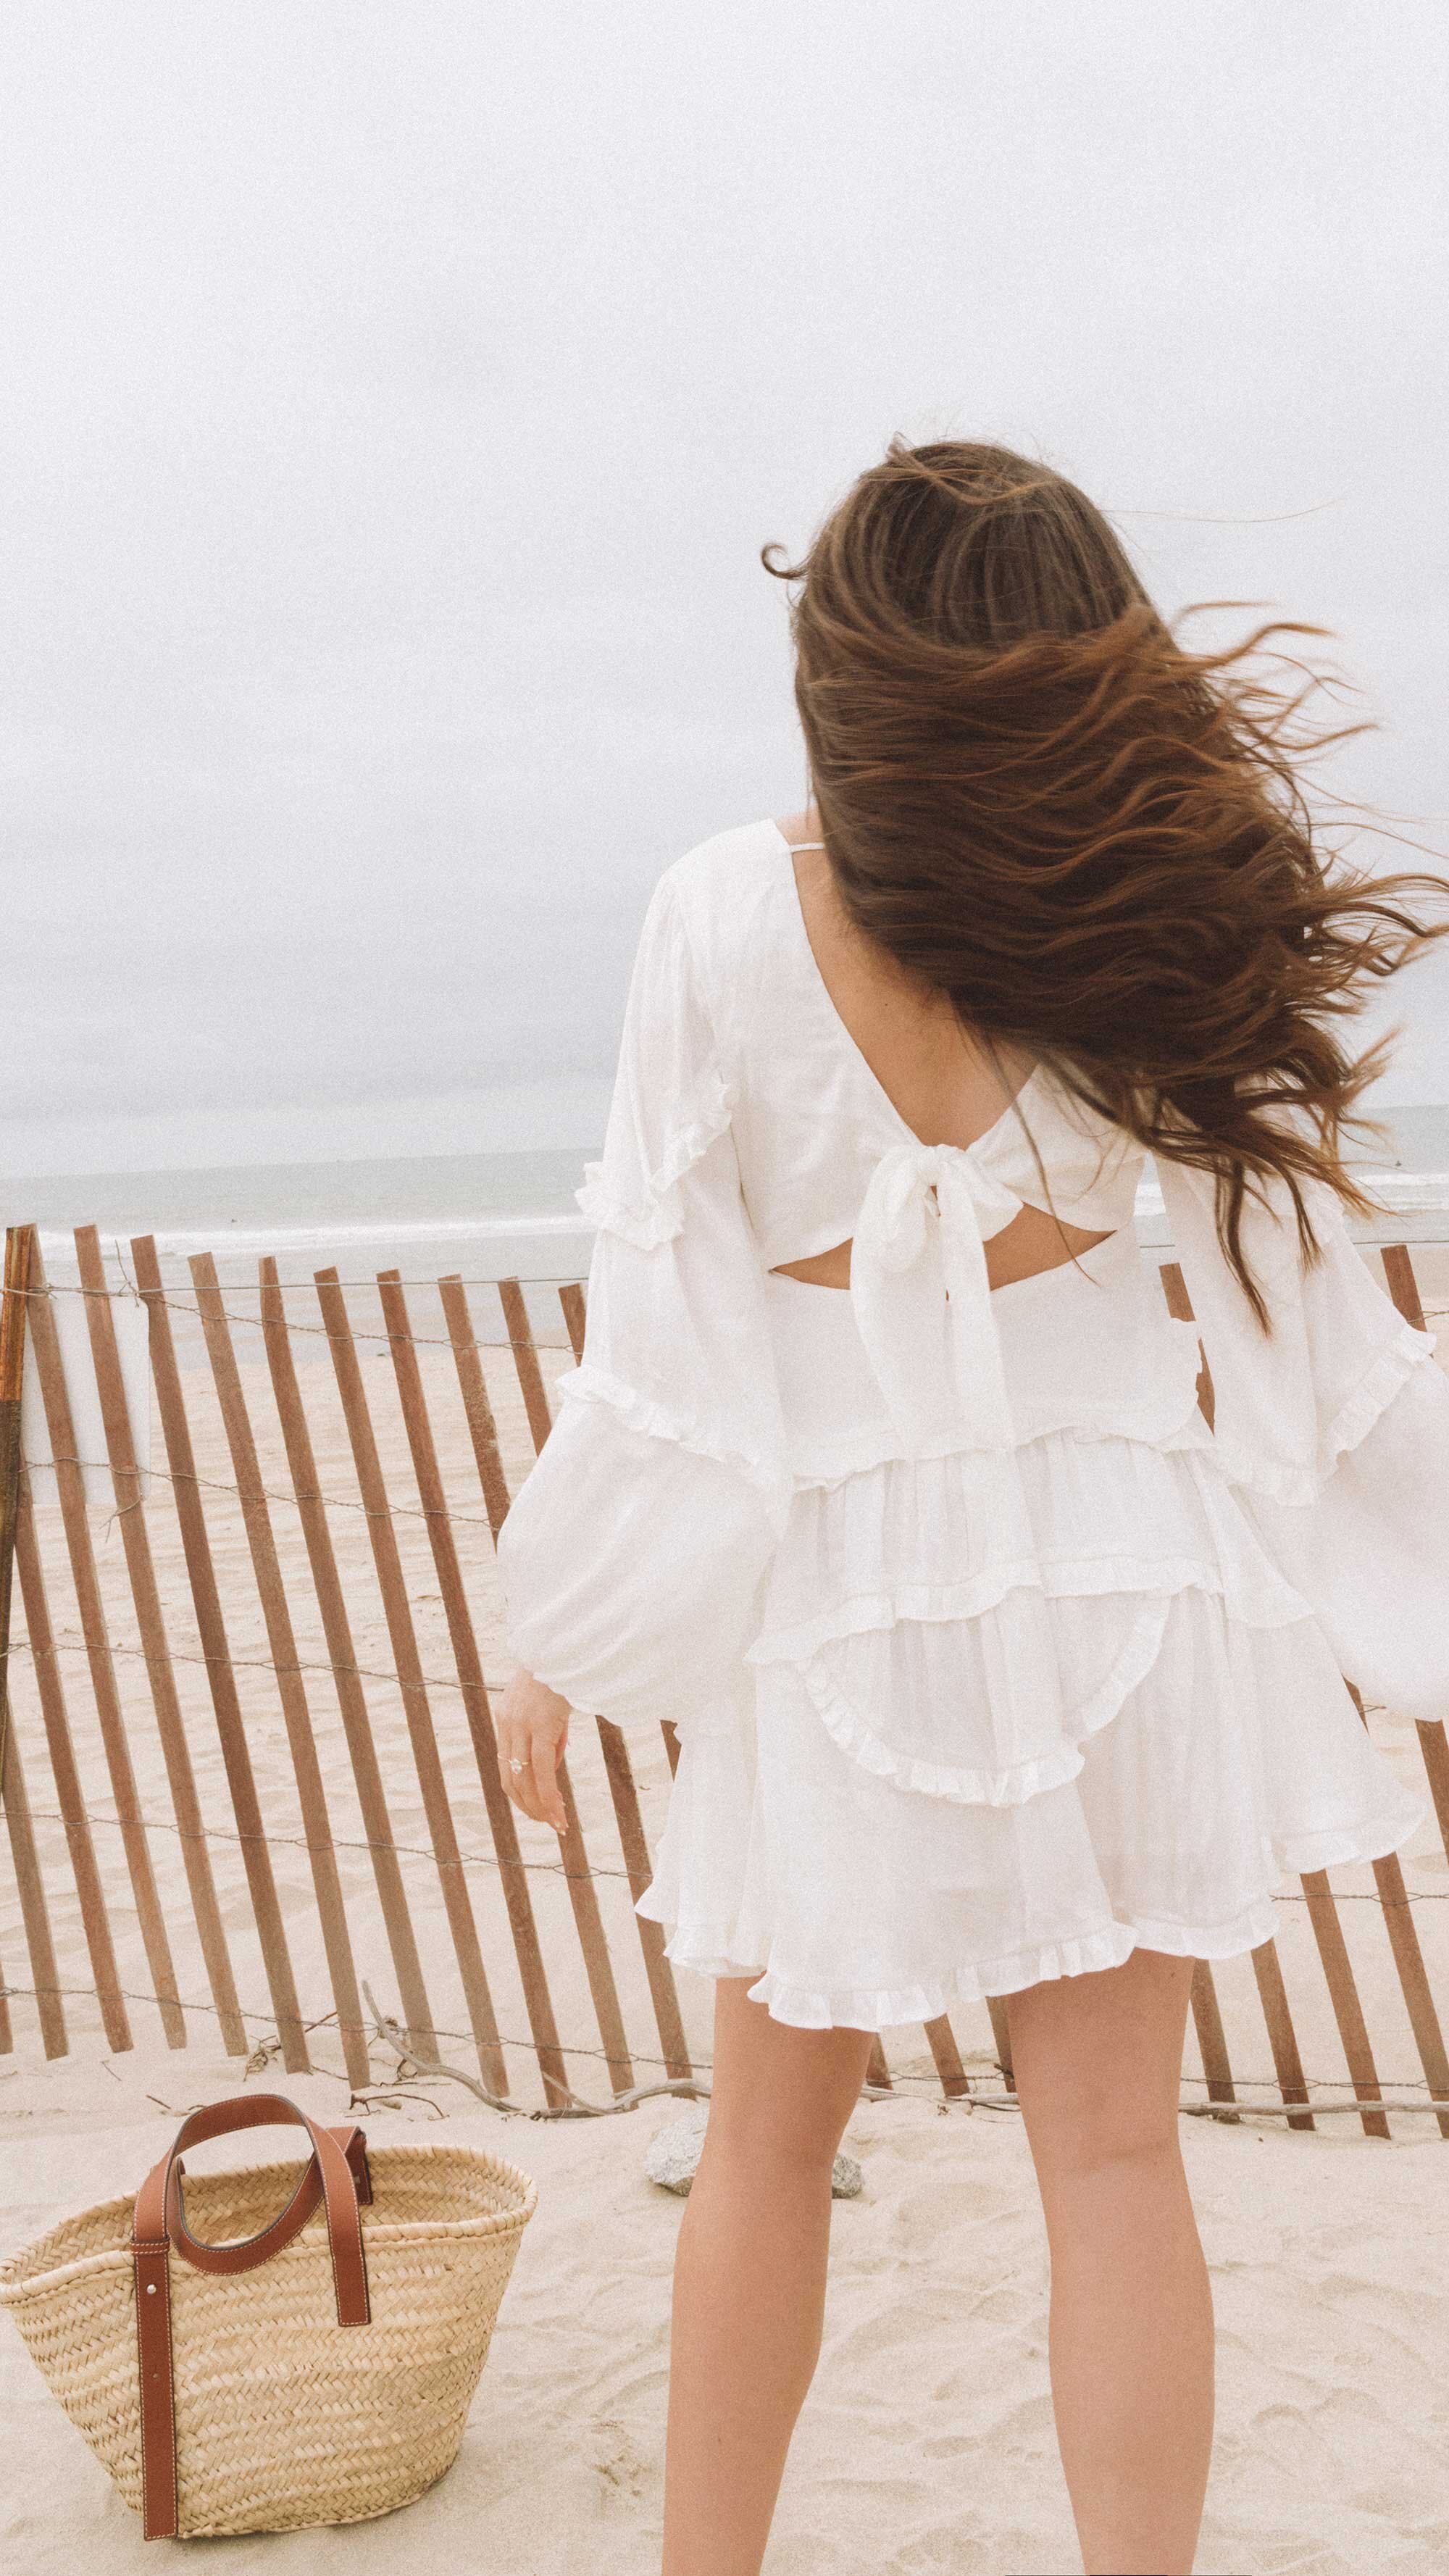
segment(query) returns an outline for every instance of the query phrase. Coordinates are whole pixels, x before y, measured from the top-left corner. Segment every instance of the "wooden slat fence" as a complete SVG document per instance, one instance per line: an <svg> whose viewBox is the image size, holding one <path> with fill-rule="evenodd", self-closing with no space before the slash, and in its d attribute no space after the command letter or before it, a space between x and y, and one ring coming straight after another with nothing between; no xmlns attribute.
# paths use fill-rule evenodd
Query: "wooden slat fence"
<svg viewBox="0 0 1449 2576"><path fill-rule="evenodd" d="M273 1259L238 1281L208 1252L171 1280L149 1236L104 1254L95 1228L78 1228L68 1277L47 1281L33 1228L9 1231L0 1331L0 2055L130 2050L140 2037L335 2071L356 2091L395 2075L367 1995L421 2063L473 2064L486 2092L524 2108L604 2107L646 2084L707 2084L709 1983L674 1977L659 1928L637 1914L679 1749L669 1726L645 1741L602 1719L575 1722L561 1778L568 1825L562 1838L518 1816L497 1778L490 1690L501 1679L502 1621L493 1550L511 1499L552 1425L551 1377L583 1351L582 1282L342 1280L334 1268L285 1284ZM1246 1960L1196 1964L1185 2100L1231 2120L1273 2106L1299 2131L1346 2101L1369 2136L1386 2137L1401 2105L1432 2111L1448 2137L1449 1749L1442 1721L1408 1728L1358 1703L1390 1758L1425 1776L1436 1822L1412 1857L1309 1874L1280 1897L1280 1931ZM1011 2086L1009 2010L997 1999L876 2044L867 2081L883 2089L929 2083L949 2100ZM122 1305L145 1317L156 1442L139 1453L116 1333ZM19 1449L22 1352L30 1345L54 1474L38 1499ZM84 1299L92 1382L82 1387L56 1325L60 1299ZM1390 1294L1415 1324L1424 1316L1407 1246L1382 1252ZM1180 1269L1161 1271L1170 1311L1191 1317ZM102 1466L114 1503L100 1511L86 1476ZM77 1414L100 1453L81 1456Z"/></svg>

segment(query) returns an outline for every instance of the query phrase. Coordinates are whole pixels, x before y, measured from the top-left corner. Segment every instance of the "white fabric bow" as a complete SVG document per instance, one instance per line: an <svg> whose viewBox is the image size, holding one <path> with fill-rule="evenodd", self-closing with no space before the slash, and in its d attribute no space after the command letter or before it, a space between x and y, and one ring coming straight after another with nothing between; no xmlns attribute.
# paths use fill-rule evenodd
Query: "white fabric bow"
<svg viewBox="0 0 1449 2576"><path fill-rule="evenodd" d="M851 1297L858 1328L897 1432L911 1455L936 1455L953 1445L998 1449L1014 1446L1014 1432L986 1265L985 1240L1004 1229L1024 1202L972 1161L970 1149L905 1143L884 1154L872 1176L856 1226L851 1258Z"/></svg>

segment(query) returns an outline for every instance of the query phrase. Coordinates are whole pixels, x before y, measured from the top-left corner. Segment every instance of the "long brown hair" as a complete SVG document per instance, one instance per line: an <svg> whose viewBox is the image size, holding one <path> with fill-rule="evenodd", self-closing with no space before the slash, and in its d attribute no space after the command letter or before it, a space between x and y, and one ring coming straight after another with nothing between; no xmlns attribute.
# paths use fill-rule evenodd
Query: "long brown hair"
<svg viewBox="0 0 1449 2576"><path fill-rule="evenodd" d="M1218 1236L1262 1326L1269 1317L1240 1247L1241 1214L1251 1176L1278 1175L1290 1190L1304 1262L1322 1257L1300 1181L1324 1182L1360 1217L1377 1210L1343 1165L1341 1128L1383 1132L1352 1105L1381 1071L1398 1029L1355 1057L1335 1024L1363 1008L1370 980L1390 975L1449 928L1403 910L1407 896L1449 890L1442 877L1329 865L1300 772L1309 756L1372 726L1364 722L1316 731L1300 712L1312 690L1334 684L1291 655L1277 655L1302 685L1263 676L1252 660L1272 637L1322 637L1330 630L1274 619L1225 651L1189 651L1157 613L1108 518L1063 474L995 445L953 440L910 448L897 436L826 518L797 566L760 558L774 576L803 586L791 602L796 698L828 860L847 916L914 976L945 993L973 1037L1028 1046L1073 1093L1159 1155L1216 1173Z"/></svg>

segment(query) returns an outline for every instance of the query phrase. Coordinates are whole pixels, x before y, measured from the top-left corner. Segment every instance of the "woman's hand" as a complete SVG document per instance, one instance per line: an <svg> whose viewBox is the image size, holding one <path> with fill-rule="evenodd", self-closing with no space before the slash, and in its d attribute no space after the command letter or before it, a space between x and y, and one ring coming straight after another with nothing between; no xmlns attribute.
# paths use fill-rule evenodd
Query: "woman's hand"
<svg viewBox="0 0 1449 2576"><path fill-rule="evenodd" d="M511 1800L529 1817L552 1825L561 1835L566 1829L566 1814L556 1774L567 1743L570 1703L521 1668L509 1682L497 1712L496 1730L501 1781Z"/></svg>

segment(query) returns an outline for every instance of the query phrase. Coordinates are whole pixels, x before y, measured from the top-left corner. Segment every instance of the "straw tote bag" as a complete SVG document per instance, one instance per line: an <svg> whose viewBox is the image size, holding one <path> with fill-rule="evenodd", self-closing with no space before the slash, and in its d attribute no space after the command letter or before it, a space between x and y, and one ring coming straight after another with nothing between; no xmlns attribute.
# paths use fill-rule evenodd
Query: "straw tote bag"
<svg viewBox="0 0 1449 2576"><path fill-rule="evenodd" d="M51 2389L154 2538L304 2527L373 2518L417 2499L454 2461L523 2228L536 2205L536 2182L505 2160L466 2146L402 2145L368 2151L360 2128L320 2128L283 2096L234 2097L191 2114L138 2193L67 2220L0 2270L0 2294ZM304 2166L272 2164L185 2178L181 2153L199 2142L254 2127L294 2123L307 2130L311 2152Z"/></svg>

